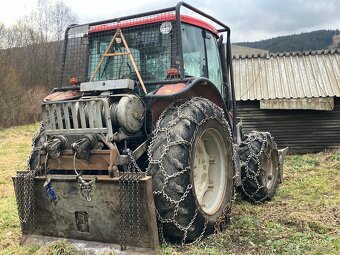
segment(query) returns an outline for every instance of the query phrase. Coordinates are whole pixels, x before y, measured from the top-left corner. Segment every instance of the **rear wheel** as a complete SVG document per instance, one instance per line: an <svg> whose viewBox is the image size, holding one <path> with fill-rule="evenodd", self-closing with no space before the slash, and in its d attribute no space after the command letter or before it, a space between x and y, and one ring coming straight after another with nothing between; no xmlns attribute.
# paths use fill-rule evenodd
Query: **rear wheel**
<svg viewBox="0 0 340 255"><path fill-rule="evenodd" d="M175 241L188 242L193 241L210 233L214 230L214 226L218 225L229 212L233 195L233 149L229 127L221 109L208 100L201 98L193 98L187 101L180 100L167 108L160 117L153 135L152 141L148 150L149 160L148 174L153 176L153 186L158 217L163 226L164 236Z"/></svg>
<svg viewBox="0 0 340 255"><path fill-rule="evenodd" d="M275 195L279 182L279 158L276 144L273 138L268 132L258 132L254 131L247 135L245 140L240 144L239 148L241 164L241 176L242 184L240 188L240 192L244 198L252 202L260 202L270 200Z"/></svg>

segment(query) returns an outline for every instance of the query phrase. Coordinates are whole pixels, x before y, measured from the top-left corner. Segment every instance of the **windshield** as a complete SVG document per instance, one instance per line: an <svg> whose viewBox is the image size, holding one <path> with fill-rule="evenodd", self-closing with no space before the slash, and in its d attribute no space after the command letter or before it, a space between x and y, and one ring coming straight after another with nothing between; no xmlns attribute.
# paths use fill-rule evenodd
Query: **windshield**
<svg viewBox="0 0 340 255"><path fill-rule="evenodd" d="M151 81L164 80L167 74L167 70L171 67L171 41L173 36L171 31L165 31L161 29L162 23L132 28L121 29L133 58L144 82ZM94 79L95 80L118 79L122 79L127 78L137 80L137 75L130 59L128 55L118 55L114 56L105 57ZM107 49L116 31L109 31L104 34L102 33L93 34L90 38L88 75L89 77L93 74L102 56ZM123 53L128 51L119 37L114 42L108 53Z"/></svg>

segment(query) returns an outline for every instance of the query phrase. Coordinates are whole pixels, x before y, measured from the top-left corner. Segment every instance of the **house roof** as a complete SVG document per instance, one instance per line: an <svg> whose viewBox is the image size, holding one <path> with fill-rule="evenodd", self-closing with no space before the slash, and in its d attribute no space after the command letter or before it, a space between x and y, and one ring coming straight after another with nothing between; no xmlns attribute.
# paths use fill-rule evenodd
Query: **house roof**
<svg viewBox="0 0 340 255"><path fill-rule="evenodd" d="M298 52L272 53L264 53L233 57L233 62L236 92L236 99L244 101L249 100L290 98L340 97L340 49L324 49L326 50Z"/></svg>

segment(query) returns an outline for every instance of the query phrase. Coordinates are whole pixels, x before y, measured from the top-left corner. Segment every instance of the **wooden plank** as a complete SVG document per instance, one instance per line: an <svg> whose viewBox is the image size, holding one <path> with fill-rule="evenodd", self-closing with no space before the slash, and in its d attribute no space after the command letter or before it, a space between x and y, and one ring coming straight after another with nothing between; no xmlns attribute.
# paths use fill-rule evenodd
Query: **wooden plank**
<svg viewBox="0 0 340 255"><path fill-rule="evenodd" d="M111 53L103 54L103 56L108 57L113 56L117 56L128 55L131 53L129 52L114 52L116 53Z"/></svg>

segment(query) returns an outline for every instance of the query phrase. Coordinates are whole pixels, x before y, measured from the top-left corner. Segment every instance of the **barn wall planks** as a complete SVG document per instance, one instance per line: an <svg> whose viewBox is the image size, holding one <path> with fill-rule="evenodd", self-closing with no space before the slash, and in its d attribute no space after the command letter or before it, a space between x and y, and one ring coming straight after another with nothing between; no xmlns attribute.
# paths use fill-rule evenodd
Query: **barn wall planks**
<svg viewBox="0 0 340 255"><path fill-rule="evenodd" d="M238 117L242 117L244 134L252 130L263 131L269 131L275 138L275 140L280 148L287 146L291 147L289 151L295 153L318 152L327 149L333 149L340 146L340 98L334 98L334 111L298 110L276 110L260 109L260 101L238 101Z"/></svg>

